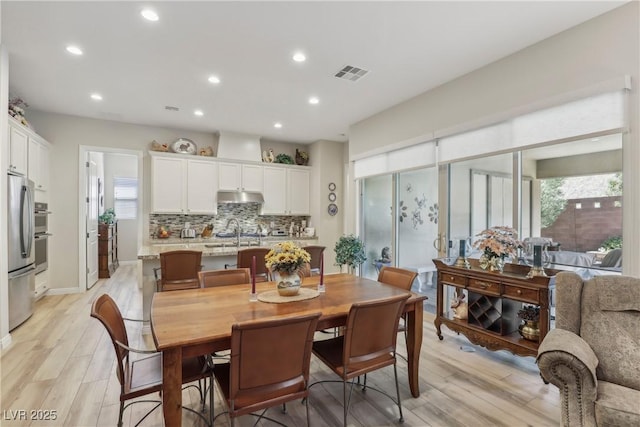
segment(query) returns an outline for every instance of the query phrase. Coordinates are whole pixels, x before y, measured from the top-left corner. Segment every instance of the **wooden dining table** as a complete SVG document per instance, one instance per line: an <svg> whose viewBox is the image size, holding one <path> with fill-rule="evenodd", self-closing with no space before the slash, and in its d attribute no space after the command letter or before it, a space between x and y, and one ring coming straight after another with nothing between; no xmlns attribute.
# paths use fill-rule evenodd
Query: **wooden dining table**
<svg viewBox="0 0 640 427"><path fill-rule="evenodd" d="M376 281L347 274L324 275L325 291L314 298L301 301L281 303L269 303L249 300L251 284L248 284L156 293L153 297L151 311L151 328L157 350L163 353L162 362L163 376L162 397L165 426L181 426L182 380L182 359L230 349L232 324L254 320L262 320L318 312L322 313L317 329L321 330L344 325L352 303L381 299L408 292ZM419 397L418 371L423 329L423 302L427 297L413 292L405 307L407 338L408 379L412 396ZM317 289L320 275L304 278L303 287ZM256 290L258 294L275 289L275 282L257 283Z"/></svg>

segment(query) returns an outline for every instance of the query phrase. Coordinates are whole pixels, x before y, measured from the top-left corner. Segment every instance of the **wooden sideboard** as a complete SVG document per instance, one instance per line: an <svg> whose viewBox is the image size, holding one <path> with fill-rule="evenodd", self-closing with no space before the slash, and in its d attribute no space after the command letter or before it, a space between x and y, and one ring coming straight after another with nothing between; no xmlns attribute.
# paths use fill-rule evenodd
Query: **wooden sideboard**
<svg viewBox="0 0 640 427"><path fill-rule="evenodd" d="M530 268L524 265L506 264L503 273L489 272L479 268L477 260L469 260L471 269L450 266L437 259L433 259L437 269L437 299L436 316L434 322L439 339L442 341L441 324L464 335L473 343L494 350L504 349L521 356L536 356L538 348L550 328L549 300L549 277L541 277L525 278ZM527 340L521 337L518 328L522 322L516 315L524 303L540 306L540 337L538 342ZM454 319L449 306L445 306L445 293L451 286L458 295L466 290L468 306L468 319ZM552 276L557 271L546 269L547 275Z"/></svg>
<svg viewBox="0 0 640 427"><path fill-rule="evenodd" d="M99 224L98 253L98 258L99 278L110 278L118 267L119 266L118 257L118 243L117 222L110 224Z"/></svg>

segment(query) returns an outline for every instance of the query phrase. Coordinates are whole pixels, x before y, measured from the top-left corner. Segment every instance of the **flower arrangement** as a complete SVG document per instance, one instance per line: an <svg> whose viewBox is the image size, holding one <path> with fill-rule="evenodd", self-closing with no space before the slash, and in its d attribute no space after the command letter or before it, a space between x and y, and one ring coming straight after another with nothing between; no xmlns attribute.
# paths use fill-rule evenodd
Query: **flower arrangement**
<svg viewBox="0 0 640 427"><path fill-rule="evenodd" d="M523 243L517 239L517 231L511 227L503 226L494 226L479 233L480 239L474 242L473 247L484 251L479 260L481 268L485 269L489 268L492 270L502 270L501 266L504 262L504 257L517 257L517 250L524 247Z"/></svg>
<svg viewBox="0 0 640 427"><path fill-rule="evenodd" d="M28 105L25 101L18 97L10 98L8 108L9 115L13 117L17 120L22 124L29 127L29 124L24 116L25 110L28 106Z"/></svg>
<svg viewBox="0 0 640 427"><path fill-rule="evenodd" d="M267 267L270 271L285 272L291 274L295 273L306 263L310 263L310 254L290 241L284 241L275 244L265 257L265 262Z"/></svg>
<svg viewBox="0 0 640 427"><path fill-rule="evenodd" d="M539 321L540 310L540 306L527 305L518 311L518 317L523 320L536 322Z"/></svg>

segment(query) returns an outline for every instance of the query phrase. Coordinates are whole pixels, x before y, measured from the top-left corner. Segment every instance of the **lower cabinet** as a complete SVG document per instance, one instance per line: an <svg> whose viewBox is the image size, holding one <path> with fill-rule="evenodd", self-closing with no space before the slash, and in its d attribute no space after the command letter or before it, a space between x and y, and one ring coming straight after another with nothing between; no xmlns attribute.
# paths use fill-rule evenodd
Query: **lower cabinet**
<svg viewBox="0 0 640 427"><path fill-rule="evenodd" d="M118 267L119 267L117 245L117 222L113 224L99 224L98 260L99 278L110 278Z"/></svg>

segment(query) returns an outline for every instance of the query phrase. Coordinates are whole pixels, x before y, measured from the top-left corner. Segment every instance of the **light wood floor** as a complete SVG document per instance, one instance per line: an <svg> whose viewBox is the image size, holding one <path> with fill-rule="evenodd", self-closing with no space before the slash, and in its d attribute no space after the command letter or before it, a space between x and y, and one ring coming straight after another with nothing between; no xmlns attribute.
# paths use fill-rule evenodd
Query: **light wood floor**
<svg viewBox="0 0 640 427"><path fill-rule="evenodd" d="M3 352L0 361L1 377L0 426L115 426L118 418L119 386L115 374L115 359L113 347L101 324L89 316L91 302L101 293L110 293L118 303L125 317L141 318L141 295L136 285L136 271L134 266L121 266L112 279L101 281L91 290L83 294L62 296L47 296L37 303L35 315L12 333L13 345ZM445 338L442 342L436 338L431 315L425 313L424 337L420 366L420 398L411 398L406 378L406 363L400 359L398 364L405 421L404 426L557 426L559 418L559 396L556 387L542 383L534 359L517 357L505 352L491 352L469 344L463 336L458 336L443 327ZM348 425L357 426L389 426L398 424L398 411L391 401L374 391L361 392L354 389ZM320 384L311 389L310 410L313 427L342 425L342 386L338 384ZM304 406L297 402L287 404L288 413L283 415L278 408L271 409L267 414L290 426L300 426L306 423ZM369 384L393 393L393 372L390 367L369 375ZM129 326L130 342L135 347L153 347L151 337L141 336L141 325L134 323ZM125 411L124 426L133 426L145 412L146 404L137 404ZM333 379L333 375L314 359L312 365L312 380ZM31 410L56 411L56 421L31 420ZM161 410L156 410L141 426L163 426ZM205 424L187 411L183 411L183 426L201 426ZM183 400L187 406L196 407L198 403L197 392L184 391ZM253 417L241 417L236 425L253 426ZM27 420L11 420L20 410L26 410ZM216 420L215 426L228 426L228 419L223 415ZM398 352L404 352L404 340L399 335ZM222 405L216 398L215 412L221 412ZM260 425L274 425L263 421Z"/></svg>

